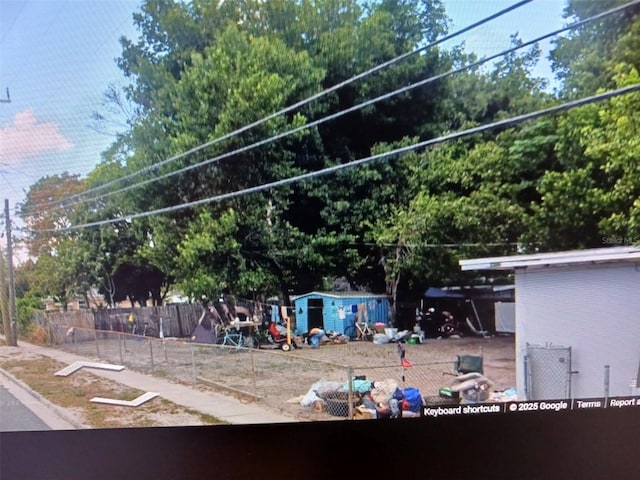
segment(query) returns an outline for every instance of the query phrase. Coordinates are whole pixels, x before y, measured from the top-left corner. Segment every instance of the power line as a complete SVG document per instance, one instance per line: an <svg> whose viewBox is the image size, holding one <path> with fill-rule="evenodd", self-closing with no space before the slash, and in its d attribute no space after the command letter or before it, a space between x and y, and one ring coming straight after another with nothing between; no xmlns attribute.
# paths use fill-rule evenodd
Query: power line
<svg viewBox="0 0 640 480"><path fill-rule="evenodd" d="M32 44L41 44L42 39L49 31L56 22L57 18L67 5L63 0L53 17L49 22L45 28L40 28L36 31L38 32L37 36L31 39ZM10 79L16 78L18 80L23 70L31 65L31 57L23 58L23 62L17 72L9 75Z"/></svg>
<svg viewBox="0 0 640 480"><path fill-rule="evenodd" d="M636 4L640 4L640 0L615 8L561 28L498 53L459 68L430 77L340 111L309 123L289 130L254 143L180 169L121 188L98 196L81 199L79 201L49 209L50 212L79 205L87 202L99 200L116 194L121 193L198 168L211 164L238 154L244 153L258 147L311 128L387 99L425 85L474 68L506 55L535 44L541 41L579 27L591 22L613 14ZM74 196L85 195L94 189ZM64 199L57 202L49 202L48 204L64 202ZM165 163L161 162L153 168ZM66 200L74 197L70 196Z"/></svg>
<svg viewBox="0 0 640 480"><path fill-rule="evenodd" d="M379 160L395 157L416 150L463 138L490 130L515 126L523 122L544 116L558 113L582 106L638 91L640 90L640 83L571 101L555 106L503 120L453 133L386 152L346 163L268 183L244 189L199 200L145 212L136 213L112 219L93 222L56 229L30 230L35 233L58 232L81 229L109 224L173 212L203 205L276 188L312 178L323 176Z"/></svg>
<svg viewBox="0 0 640 480"><path fill-rule="evenodd" d="M0 40L0 46L2 45L9 34L12 30L16 23L18 19L21 15L24 9L28 2L28 0L25 0L20 8L20 9L14 18L11 24L5 33Z"/></svg>
<svg viewBox="0 0 640 480"><path fill-rule="evenodd" d="M484 243L480 242L464 243L446 243L412 242L401 245L394 243L359 242L347 242L346 245L353 246L371 246L392 247L396 247L400 246L412 248L448 248L471 247L493 247L516 246L521 245L523 242L492 242Z"/></svg>
<svg viewBox="0 0 640 480"><path fill-rule="evenodd" d="M50 205L66 201L105 189L110 186L137 176L157 169L169 163L173 162L245 132L270 120L296 109L367 76L444 42L452 39L508 13L529 3L534 0L522 0L500 11L429 44L394 58L354 76L320 92L249 124L206 143L200 145L150 166L144 168L90 189L80 194L76 194L59 201L40 204L37 208L41 208Z"/></svg>
<svg viewBox="0 0 640 480"><path fill-rule="evenodd" d="M79 205L91 201L98 200L141 187L145 185L199 168L239 154L247 152L256 148L284 138L327 122L400 94L479 66L502 56L527 47L557 33L553 32L535 39L467 65L463 67L430 77L393 91L387 93L298 127L294 128L273 136L202 161L162 175L141 181L131 185L97 196L81 199L75 202L47 210L50 212Z"/></svg>

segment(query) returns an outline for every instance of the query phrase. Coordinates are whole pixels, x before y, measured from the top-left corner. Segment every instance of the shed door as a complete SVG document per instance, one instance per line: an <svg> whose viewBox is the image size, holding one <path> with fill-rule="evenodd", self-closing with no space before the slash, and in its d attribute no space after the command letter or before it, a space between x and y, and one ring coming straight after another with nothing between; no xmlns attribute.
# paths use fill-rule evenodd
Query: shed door
<svg viewBox="0 0 640 480"><path fill-rule="evenodd" d="M316 327L319 328L324 328L323 315L323 299L319 298L320 299L308 299L307 307L308 311L308 328L309 330Z"/></svg>

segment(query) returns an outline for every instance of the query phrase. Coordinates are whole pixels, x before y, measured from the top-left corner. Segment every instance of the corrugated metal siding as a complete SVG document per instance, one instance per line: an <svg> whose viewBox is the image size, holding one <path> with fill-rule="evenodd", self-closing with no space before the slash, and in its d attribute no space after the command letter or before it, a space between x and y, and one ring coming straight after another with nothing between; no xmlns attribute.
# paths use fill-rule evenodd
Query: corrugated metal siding
<svg viewBox="0 0 640 480"><path fill-rule="evenodd" d="M386 298L379 297L353 296L354 297L343 296L337 297L330 294L314 293L297 297L294 302L296 312L297 324L297 333L300 334L308 330L308 299L323 299L324 304L323 313L324 330L343 333L348 325L352 325L357 317L357 313L352 313L352 306L362 303L366 304L369 323L372 324L379 322L387 323L389 306ZM339 308L344 308L345 314L345 319L339 318Z"/></svg>
<svg viewBox="0 0 640 480"><path fill-rule="evenodd" d="M640 269L632 264L619 264L516 271L516 360L517 388L520 396L524 395L524 356L526 352L526 343L541 345L550 344L572 348L572 370L580 372L572 377L572 397L601 397L604 392L604 365L610 365L610 396L629 395L629 381L637 376L640 357Z"/></svg>
<svg viewBox="0 0 640 480"><path fill-rule="evenodd" d="M304 303L304 307L302 307L302 301L297 298L294 302L296 314L296 331L295 333L299 335L303 333L308 330L308 311L306 301Z"/></svg>
<svg viewBox="0 0 640 480"><path fill-rule="evenodd" d="M325 306L323 312L324 327L326 331L334 331L343 332L345 328L340 329L343 321L338 318L339 306L343 304L344 299L330 299L328 296L325 300ZM335 302L335 305L331 304Z"/></svg>

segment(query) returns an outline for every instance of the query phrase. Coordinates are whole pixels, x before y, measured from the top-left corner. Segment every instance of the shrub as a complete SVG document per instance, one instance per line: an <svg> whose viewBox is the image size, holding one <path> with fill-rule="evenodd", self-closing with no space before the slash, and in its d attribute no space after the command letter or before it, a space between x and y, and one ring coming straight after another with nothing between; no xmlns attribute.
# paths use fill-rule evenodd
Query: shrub
<svg viewBox="0 0 640 480"><path fill-rule="evenodd" d="M45 345L49 343L49 334L46 328L41 325L37 324L31 324L26 333L26 340L31 343L39 345Z"/></svg>
<svg viewBox="0 0 640 480"><path fill-rule="evenodd" d="M35 314L42 311L42 303L40 299L32 296L25 296L27 297L17 298L16 302L18 326L20 332L27 333L30 329L34 322L33 321Z"/></svg>

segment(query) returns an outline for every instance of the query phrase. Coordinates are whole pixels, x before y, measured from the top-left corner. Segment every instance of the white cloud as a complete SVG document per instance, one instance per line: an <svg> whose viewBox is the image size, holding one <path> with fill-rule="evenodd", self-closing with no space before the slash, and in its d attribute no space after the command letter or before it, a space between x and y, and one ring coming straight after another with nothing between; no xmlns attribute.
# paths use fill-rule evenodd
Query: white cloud
<svg viewBox="0 0 640 480"><path fill-rule="evenodd" d="M12 123L0 128L0 158L3 163L15 166L22 164L26 160L46 153L66 151L71 149L75 146L63 136L55 123L38 123L32 108L16 113L13 119Z"/></svg>

